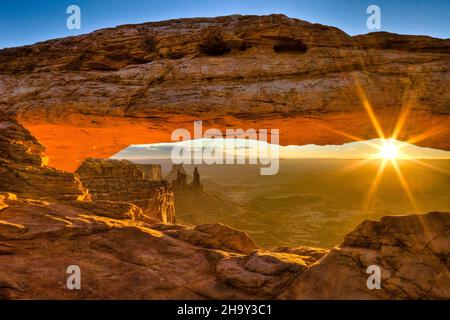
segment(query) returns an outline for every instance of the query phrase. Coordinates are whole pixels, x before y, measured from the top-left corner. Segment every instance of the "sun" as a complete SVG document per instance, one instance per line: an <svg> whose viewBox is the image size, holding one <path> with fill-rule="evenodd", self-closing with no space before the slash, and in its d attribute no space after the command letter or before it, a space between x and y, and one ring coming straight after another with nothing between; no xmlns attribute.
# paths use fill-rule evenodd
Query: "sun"
<svg viewBox="0 0 450 320"><path fill-rule="evenodd" d="M388 160L395 160L399 155L399 149L392 140L384 140L380 149L378 156L383 159Z"/></svg>

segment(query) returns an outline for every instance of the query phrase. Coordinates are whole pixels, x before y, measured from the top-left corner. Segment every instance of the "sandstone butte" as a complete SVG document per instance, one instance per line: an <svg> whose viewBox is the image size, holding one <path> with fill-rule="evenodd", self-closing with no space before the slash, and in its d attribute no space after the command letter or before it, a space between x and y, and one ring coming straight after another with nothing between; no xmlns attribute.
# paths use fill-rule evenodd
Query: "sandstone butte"
<svg viewBox="0 0 450 320"><path fill-rule="evenodd" d="M73 172L87 158L106 158L131 144L171 141L171 132L176 128L192 129L194 120L204 120L204 128L280 128L281 144L340 144L356 138L367 139L378 137L364 107L371 105L386 135L390 136L397 120L404 113L408 115L398 138L424 146L450 150L450 136L448 132L450 96L450 40L419 36L408 36L380 32L352 37L336 28L289 18L283 15L253 16L234 15L225 17L181 19L104 29L80 36L51 40L28 46L0 50L0 113L13 115L45 145L53 167Z"/></svg>
<svg viewBox="0 0 450 320"><path fill-rule="evenodd" d="M246 233L221 224L186 226L175 223L172 188L167 182L153 180L132 162L103 159L131 143L167 141L172 128L189 125L192 119L206 119L208 126L277 127L282 130L282 143L339 143L348 139L329 132L343 129L366 139L375 135L355 91L355 83L366 94L384 127L388 129L404 106L409 106L409 117L402 134L404 139L432 130L441 134L418 143L449 150L447 133L441 128L448 121L449 41L381 33L351 38L337 29L274 15L265 17L234 16L211 19L185 19L100 30L88 35L44 42L31 46L0 51L0 260L0 298L9 299L382 299L448 299L450 295L450 212L434 212L422 215L388 216L378 221L364 221L333 249L303 247L260 249ZM78 264L82 271L82 290L66 289L67 266ZM368 266L374 264L382 268L382 290L369 290L366 285ZM133 192L123 193L119 187Z"/></svg>

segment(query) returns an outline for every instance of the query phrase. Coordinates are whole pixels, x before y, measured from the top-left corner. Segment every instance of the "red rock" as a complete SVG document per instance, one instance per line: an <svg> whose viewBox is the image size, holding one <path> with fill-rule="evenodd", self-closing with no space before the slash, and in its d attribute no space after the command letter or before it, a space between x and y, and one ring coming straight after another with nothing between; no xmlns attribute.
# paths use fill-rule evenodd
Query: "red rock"
<svg viewBox="0 0 450 320"><path fill-rule="evenodd" d="M76 172L79 176L84 186L88 188L94 201L101 200L127 202L134 204L142 210L142 215L152 219L166 223L175 223L175 217L173 191L170 185L167 181L156 181L152 180L132 162L126 160L96 159L89 158L83 162Z"/></svg>
<svg viewBox="0 0 450 320"><path fill-rule="evenodd" d="M366 139L378 137L363 106L364 99L358 87L372 107L387 137L391 135L401 111L409 106L409 116L398 139L407 140L419 136L414 142L419 145L450 150L448 124L449 77L450 67L450 40L382 33L351 37L338 29L278 15L264 16L234 16L211 18L181 19L104 29L86 35L48 41L30 46L0 50L0 112L16 115L48 149L51 165L72 172L88 157L107 158L131 144L169 142L173 129L182 128L191 129L194 120L204 120L204 128L280 129L280 143L285 144L340 144L351 140L350 136ZM217 37L216 46L227 46L222 55L210 55L202 48ZM338 135L336 131L345 131L346 136Z"/></svg>

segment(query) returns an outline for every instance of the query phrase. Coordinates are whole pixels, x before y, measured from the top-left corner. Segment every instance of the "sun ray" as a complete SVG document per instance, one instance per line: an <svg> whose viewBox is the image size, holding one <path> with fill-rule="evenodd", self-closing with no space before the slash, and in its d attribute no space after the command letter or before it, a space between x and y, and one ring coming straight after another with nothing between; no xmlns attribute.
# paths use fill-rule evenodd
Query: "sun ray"
<svg viewBox="0 0 450 320"><path fill-rule="evenodd" d="M350 134L345 132L331 127L323 124L318 124L317 126L323 129L327 130L331 132L350 139L354 141L363 141L365 140L361 138Z"/></svg>
<svg viewBox="0 0 450 320"><path fill-rule="evenodd" d="M403 188L416 213L420 212L420 211L416 202L413 196L409 186L398 164L395 160L391 161L391 162Z"/></svg>
<svg viewBox="0 0 450 320"><path fill-rule="evenodd" d="M440 127L435 127L421 134L411 138L409 140L405 141L410 144L415 144L436 135L442 134L448 131L450 129L446 126L438 126Z"/></svg>
<svg viewBox="0 0 450 320"><path fill-rule="evenodd" d="M433 165L424 161L423 161L416 159L408 159L408 161L410 161L416 164L424 167L436 172L442 173L450 176L450 172L446 170Z"/></svg>
<svg viewBox="0 0 450 320"><path fill-rule="evenodd" d="M381 139L385 139L385 135L380 124L368 99L363 89L360 84L356 81L355 82L357 92L362 104L368 115L378 135Z"/></svg>
<svg viewBox="0 0 450 320"><path fill-rule="evenodd" d="M324 177L334 176L338 176L347 172L355 170L363 166L371 161L373 161L373 159L359 159L361 160L356 160L350 164L340 168L332 171L332 172L326 174Z"/></svg>
<svg viewBox="0 0 450 320"><path fill-rule="evenodd" d="M402 106L401 111L396 122L394 129L391 135L392 138L397 139L400 134L401 133L412 108L418 97L416 92L423 92L424 87L426 83L423 79L419 78L419 79L410 80L408 88L405 88L404 93L404 97ZM410 88L415 87L412 89Z"/></svg>
<svg viewBox="0 0 450 320"><path fill-rule="evenodd" d="M407 180L403 174L399 164L396 159L403 156L399 151L409 144L414 144L439 134L446 132L449 128L446 126L435 127L429 130L411 138L404 143L398 143L397 139L401 134L406 124L412 108L417 99L416 90L411 91L411 87L413 83L409 83L409 87L405 89L403 103L392 131L389 137L387 138L379 120L363 88L358 79L356 74L351 73L359 99L371 122L378 136L383 142L379 145L365 141L367 143L379 151L375 158L380 157L380 164L369 189L363 205L365 213L367 212L379 187L383 177L384 172L388 163L392 164L397 177L409 201L416 212L420 211L416 201ZM341 136L345 137L354 141L364 141L362 138L358 137L346 132L324 125L319 125L323 128ZM339 169L329 174L341 174L359 167L373 159L373 158L366 161L358 161L348 166ZM436 167L431 164L407 157L406 159L432 170L449 175L449 173L443 169ZM418 85L423 85L423 82Z"/></svg>
<svg viewBox="0 0 450 320"><path fill-rule="evenodd" d="M372 199L376 192L381 181L384 171L386 165L388 161L387 159L382 159L370 188L363 207L364 207L364 211L367 211L370 206Z"/></svg>

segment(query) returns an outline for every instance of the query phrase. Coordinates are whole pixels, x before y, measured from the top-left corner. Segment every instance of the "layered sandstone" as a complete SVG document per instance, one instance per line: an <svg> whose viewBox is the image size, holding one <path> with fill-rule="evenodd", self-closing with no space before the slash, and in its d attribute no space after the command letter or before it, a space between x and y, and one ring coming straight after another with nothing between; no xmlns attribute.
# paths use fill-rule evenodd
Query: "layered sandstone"
<svg viewBox="0 0 450 320"><path fill-rule="evenodd" d="M9 299L276 299L448 299L450 295L449 267L450 245L450 213L435 213L398 217L385 217L379 222L365 221L346 237L341 245L331 250L305 247L279 248L274 251L261 250L247 234L221 224L208 224L191 227L162 223L147 216L149 186L162 186L163 181L151 181L133 164L127 161L89 159L79 170L83 181L92 188L92 201L82 201L87 195L83 185L70 174L46 167L42 161L43 146L14 120L3 120L0 126L2 131L0 149L4 151L0 173L0 298ZM82 290L68 290L66 286L67 267L76 264L82 270ZM367 279L366 268L374 264L381 268L381 290L369 290L366 284ZM21 170L27 171L32 166L40 178L45 180L40 189L26 189L16 195L10 191L19 184L36 185L36 177L32 175L21 175ZM75 187L69 188L65 178L70 176ZM124 197L124 193L129 195L125 202L116 201ZM16 180L11 180L10 171L16 175Z"/></svg>
<svg viewBox="0 0 450 320"><path fill-rule="evenodd" d="M133 163L127 160L97 159L88 158L82 164L76 171L82 182L89 190L93 200L118 201L132 203L142 209L144 215L160 221L164 223L171 223L175 222L175 216L173 194L170 184L166 181L155 181L148 178L146 174Z"/></svg>
<svg viewBox="0 0 450 320"><path fill-rule="evenodd" d="M371 221L364 221L353 231L347 235L339 247L333 249L318 262L297 278L288 289L280 297L290 299L449 299L450 295L450 213L430 213L425 215L395 216L383 217L379 222ZM366 283L368 277L367 268L373 265L379 266L381 273L381 289L369 290Z"/></svg>
<svg viewBox="0 0 450 320"><path fill-rule="evenodd" d="M10 118L3 118L0 122L0 209L7 207L6 200L19 198L23 200L46 202L63 202L74 207L83 209L97 215L114 218L146 221L150 223L175 222L173 198L173 193L167 182L161 181L150 181L136 166L126 161L88 160L81 171L88 184L82 183L78 174L61 171L47 166L47 160L44 154L45 148L24 128L16 121ZM107 164L120 164L114 167L108 173ZM88 189L92 186L92 192Z"/></svg>
<svg viewBox="0 0 450 320"><path fill-rule="evenodd" d="M153 180L159 181L162 180L162 172L161 165L149 164L136 164L136 165L145 175L148 179Z"/></svg>
<svg viewBox="0 0 450 320"><path fill-rule="evenodd" d="M90 196L87 189L80 182L78 176L71 173L60 171L47 166L47 160L44 154L45 148L24 128L14 120L9 118L2 118L0 121L0 191L18 194L22 197L27 198L46 200L71 201L78 200L89 200Z"/></svg>
<svg viewBox="0 0 450 320"><path fill-rule="evenodd" d="M317 125L326 123L334 129L346 128L366 139L374 135L360 106L360 96L354 92L357 82L380 117L383 126L389 126L403 105L411 106L409 117L422 119L405 127L401 137L407 138L426 130L437 130L448 121L449 41L420 37L405 37L381 33L352 38L336 29L280 16L254 17L233 16L210 19L187 19L102 30L83 36L50 41L31 46L0 51L0 111L16 116L43 140L57 166L74 170L88 156L109 156L127 144L167 140L172 128L187 125L194 119L209 119L205 126L277 127L282 129L282 142L329 143L344 140ZM152 181L130 161L86 160L78 171L82 177L46 166L43 146L15 120L1 117L0 127L0 299L320 299L450 299L450 212L391 217L361 223L340 245L330 250L302 247L261 250L245 233L220 224L190 226L162 223L173 221L170 186L162 181ZM82 270L82 290L66 289L67 267L76 264ZM381 290L369 290L366 284L370 264L381 268ZM448 148L448 134L421 141L425 145Z"/></svg>
<svg viewBox="0 0 450 320"><path fill-rule="evenodd" d="M32 203L11 199L6 201L9 206L0 212L0 297L8 299L245 299L275 298L313 299L448 299L450 287L448 272L450 213L433 213L420 216L388 217L379 222L365 221L339 246L317 260L317 255L323 255L323 250L301 250L300 255L293 252L272 252L255 248L249 253L239 253L225 245L219 249L197 242L172 236L170 230L187 230L185 226L159 225L154 227L144 222L98 216L90 211L59 203ZM365 268L373 263L381 266L382 286L380 290L367 290ZM67 277L66 268L75 263L82 270L82 290L68 290L65 285ZM208 227L210 234L218 238L222 236L222 231L214 235L215 229Z"/></svg>
<svg viewBox="0 0 450 320"><path fill-rule="evenodd" d="M339 144L355 138L369 139L377 136L365 109L370 103L388 137L391 133L400 113L407 110L407 120L398 137L425 146L450 149L448 128L450 95L447 89L450 84L450 40L381 33L352 37L335 28L306 22L281 15L259 16L235 16L212 18L181 19L104 29L85 35L47 41L30 46L0 50L0 111L17 116L48 148L51 165L73 171L88 157L106 158L131 144L169 141L172 130L179 128L192 129L193 120L204 120L204 128L280 128L282 144Z"/></svg>

